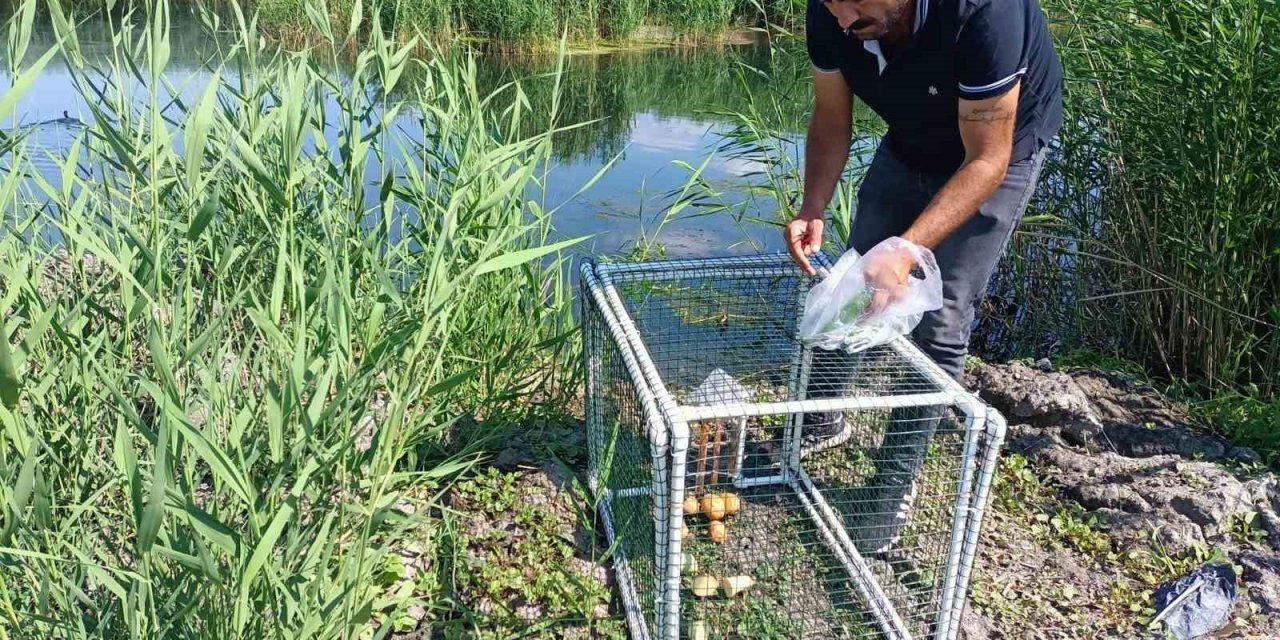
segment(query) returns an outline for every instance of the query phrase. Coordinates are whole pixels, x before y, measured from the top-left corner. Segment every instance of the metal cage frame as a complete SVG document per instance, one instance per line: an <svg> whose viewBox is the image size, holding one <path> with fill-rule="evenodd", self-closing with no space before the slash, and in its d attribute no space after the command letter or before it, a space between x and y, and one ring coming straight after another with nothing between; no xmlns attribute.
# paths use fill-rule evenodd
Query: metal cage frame
<svg viewBox="0 0 1280 640"><path fill-rule="evenodd" d="M920 640L912 635L845 529L803 466L800 416L805 413L947 405L959 408L964 424L963 464L946 557L941 603L931 640L958 639L981 526L1007 424L1004 418L944 372L905 337L888 345L941 391L879 397L841 397L816 400L803 397L813 352L798 341L789 389L794 400L779 402L745 402L698 406L680 403L669 391L617 289L618 279L673 280L694 274L721 273L734 277L796 276L797 269L785 253L759 256L600 264L586 258L580 268L582 317L590 306L604 319L604 338L612 340L635 393L647 431L653 478L650 485L622 489L618 494L652 496L657 577L655 584L638 586L618 539L613 510L614 492L600 483L599 451L592 445L588 475L610 546L615 549L614 568L631 637L637 640L677 640L680 636L680 608L682 569L682 503L686 496L686 457L691 445L691 423L713 419L740 420L753 416L786 415L781 473L767 478L738 478L733 483L740 488L773 485L791 489L867 604L883 636L895 640ZM599 338L584 330L584 365L587 387L586 418L589 433L599 433L605 420L593 398L601 393L601 352ZM803 278L805 291L830 272L831 259L820 253L813 257L819 277ZM654 589L656 593L651 622L642 607L638 589Z"/></svg>

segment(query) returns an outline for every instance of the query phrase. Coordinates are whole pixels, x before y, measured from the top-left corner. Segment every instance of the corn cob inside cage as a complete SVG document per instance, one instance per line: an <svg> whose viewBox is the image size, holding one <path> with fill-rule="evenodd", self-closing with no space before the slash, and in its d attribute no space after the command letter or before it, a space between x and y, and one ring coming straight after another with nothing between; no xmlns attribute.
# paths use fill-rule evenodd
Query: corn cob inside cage
<svg viewBox="0 0 1280 640"><path fill-rule="evenodd" d="M1001 418L939 369L905 339L854 354L811 349L796 338L805 297L816 280L800 274L785 255L633 264L584 264L580 275L591 486L598 498L631 635L638 639L715 638L871 638L951 640L957 638L980 526L1004 426Z"/></svg>

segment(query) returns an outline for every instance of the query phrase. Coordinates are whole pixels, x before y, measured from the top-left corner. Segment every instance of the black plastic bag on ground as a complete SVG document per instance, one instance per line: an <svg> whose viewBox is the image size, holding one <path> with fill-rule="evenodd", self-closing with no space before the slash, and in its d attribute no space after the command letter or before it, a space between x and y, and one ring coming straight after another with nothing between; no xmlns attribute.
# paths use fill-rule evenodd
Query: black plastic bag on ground
<svg viewBox="0 0 1280 640"><path fill-rule="evenodd" d="M1187 576L1163 584L1155 591L1156 620L1162 621L1164 632L1179 640L1189 640L1202 637L1224 627L1231 619L1238 594L1236 573L1231 565L1214 563L1201 566ZM1156 637L1168 637L1162 634Z"/></svg>

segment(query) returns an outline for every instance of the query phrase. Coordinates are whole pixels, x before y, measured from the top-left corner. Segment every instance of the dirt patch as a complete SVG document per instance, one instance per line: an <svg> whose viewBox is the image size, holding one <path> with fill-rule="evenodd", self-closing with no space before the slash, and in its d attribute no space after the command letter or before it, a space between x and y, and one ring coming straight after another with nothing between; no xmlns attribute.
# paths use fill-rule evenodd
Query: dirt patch
<svg viewBox="0 0 1280 640"><path fill-rule="evenodd" d="M552 461L535 467L521 467L504 472L493 466L451 488L446 501L451 526L449 553L442 575L445 592L455 599L459 610L438 625L445 638L451 633L480 638L500 638L518 632L534 637L561 638L610 638L623 636L623 626L611 607L612 575L601 560L605 551L600 545L590 505L577 475Z"/></svg>

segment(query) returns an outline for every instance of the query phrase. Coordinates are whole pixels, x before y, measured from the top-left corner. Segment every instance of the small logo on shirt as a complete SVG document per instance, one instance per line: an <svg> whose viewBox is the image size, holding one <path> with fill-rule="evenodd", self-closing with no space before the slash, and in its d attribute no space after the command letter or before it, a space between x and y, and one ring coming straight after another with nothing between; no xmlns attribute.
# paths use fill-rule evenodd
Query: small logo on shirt
<svg viewBox="0 0 1280 640"><path fill-rule="evenodd" d="M932 96L937 96L938 94L938 89L934 86L929 86L928 91L928 93Z"/></svg>

